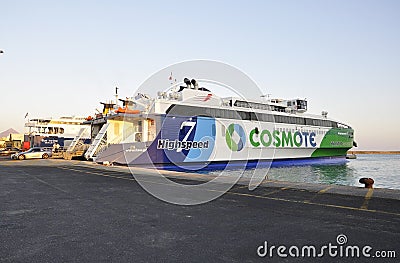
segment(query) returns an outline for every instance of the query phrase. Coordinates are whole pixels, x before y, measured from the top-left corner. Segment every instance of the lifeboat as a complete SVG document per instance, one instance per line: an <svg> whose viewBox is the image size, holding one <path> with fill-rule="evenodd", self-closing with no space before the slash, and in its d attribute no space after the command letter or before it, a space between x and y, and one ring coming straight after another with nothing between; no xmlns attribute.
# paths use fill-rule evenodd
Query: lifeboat
<svg viewBox="0 0 400 263"><path fill-rule="evenodd" d="M140 110L135 110L129 109L125 107L123 108L120 107L114 112L119 113L132 114L136 114L140 113Z"/></svg>

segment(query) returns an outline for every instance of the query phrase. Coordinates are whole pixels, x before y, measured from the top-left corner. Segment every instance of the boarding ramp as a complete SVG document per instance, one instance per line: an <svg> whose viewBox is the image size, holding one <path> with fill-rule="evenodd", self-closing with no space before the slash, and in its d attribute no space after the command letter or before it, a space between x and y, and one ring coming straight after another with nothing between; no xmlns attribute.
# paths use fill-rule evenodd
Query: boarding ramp
<svg viewBox="0 0 400 263"><path fill-rule="evenodd" d="M83 156L84 153L88 146L84 144L85 135L87 135L90 128L91 127L87 126L85 127L80 129L78 133L74 138L67 148L61 151L57 150L59 151L53 156L60 156L65 159L69 160L73 158L74 157L79 157Z"/></svg>
<svg viewBox="0 0 400 263"><path fill-rule="evenodd" d="M82 144L82 139L83 135L87 133L87 132L90 127L88 125L87 127L81 128L78 134L71 143L67 149L66 152L70 152L70 153L74 152L74 151L79 144Z"/></svg>

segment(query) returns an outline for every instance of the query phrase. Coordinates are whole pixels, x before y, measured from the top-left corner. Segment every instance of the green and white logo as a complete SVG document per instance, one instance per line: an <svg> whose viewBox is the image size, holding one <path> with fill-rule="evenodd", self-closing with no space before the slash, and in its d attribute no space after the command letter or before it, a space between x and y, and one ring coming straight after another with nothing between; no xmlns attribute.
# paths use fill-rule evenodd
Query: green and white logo
<svg viewBox="0 0 400 263"><path fill-rule="evenodd" d="M226 131L226 136L225 136L228 147L233 151L240 151L244 148L246 141L246 135L244 129L239 124L235 124L231 123L228 127Z"/></svg>

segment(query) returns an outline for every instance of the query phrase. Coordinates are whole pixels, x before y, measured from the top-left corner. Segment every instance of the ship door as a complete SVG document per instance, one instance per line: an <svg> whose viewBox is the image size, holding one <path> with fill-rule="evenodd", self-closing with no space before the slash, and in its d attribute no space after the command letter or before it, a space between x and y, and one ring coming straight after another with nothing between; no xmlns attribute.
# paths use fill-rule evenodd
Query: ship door
<svg viewBox="0 0 400 263"><path fill-rule="evenodd" d="M140 133L137 133L135 139L137 141L145 142L152 141L155 139L156 128L154 119L147 118L140 121L141 123L141 129Z"/></svg>

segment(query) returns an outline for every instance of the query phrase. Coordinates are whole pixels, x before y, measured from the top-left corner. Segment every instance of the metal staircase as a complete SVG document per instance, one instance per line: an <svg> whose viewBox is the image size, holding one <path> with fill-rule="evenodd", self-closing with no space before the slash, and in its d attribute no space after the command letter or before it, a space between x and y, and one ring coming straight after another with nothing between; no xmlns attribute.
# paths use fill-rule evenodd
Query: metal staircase
<svg viewBox="0 0 400 263"><path fill-rule="evenodd" d="M78 134L74 139L69 146L66 151L72 153L81 140L82 137L87 131L90 127L83 127L85 128L81 128Z"/></svg>
<svg viewBox="0 0 400 263"><path fill-rule="evenodd" d="M91 159L98 154L101 149L104 149L104 145L105 147L107 143L107 136L106 138L107 130L109 123L107 123L103 125L96 137L88 149L85 153L84 156L87 160Z"/></svg>

